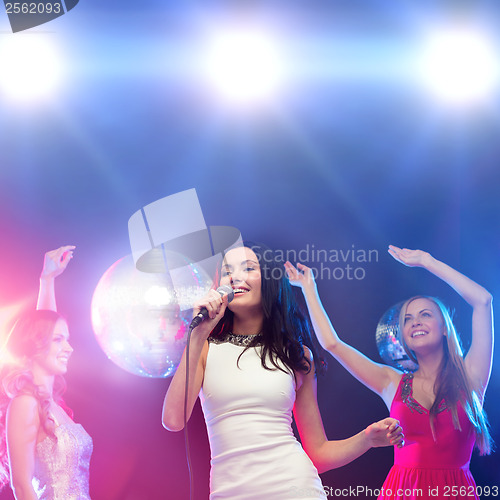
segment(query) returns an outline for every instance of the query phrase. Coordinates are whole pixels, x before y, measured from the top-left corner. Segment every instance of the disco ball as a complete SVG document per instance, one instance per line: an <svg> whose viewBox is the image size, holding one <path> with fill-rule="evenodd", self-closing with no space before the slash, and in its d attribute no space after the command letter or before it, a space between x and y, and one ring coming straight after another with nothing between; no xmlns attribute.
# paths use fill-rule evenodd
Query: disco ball
<svg viewBox="0 0 500 500"><path fill-rule="evenodd" d="M415 371L419 366L410 359L406 353L402 344L399 338L399 317L402 306L404 302L400 302L387 310L378 323L376 330L376 342L379 353L384 362L401 370Z"/></svg>
<svg viewBox="0 0 500 500"><path fill-rule="evenodd" d="M192 317L192 304L206 293L213 282L200 267L186 261L181 280L173 278L170 273L147 273L136 270L132 256L126 256L114 263L102 276L94 292L91 308L91 316L94 333L100 346L111 361L128 372L145 377L168 377L174 373L180 361L186 342L188 328Z"/></svg>

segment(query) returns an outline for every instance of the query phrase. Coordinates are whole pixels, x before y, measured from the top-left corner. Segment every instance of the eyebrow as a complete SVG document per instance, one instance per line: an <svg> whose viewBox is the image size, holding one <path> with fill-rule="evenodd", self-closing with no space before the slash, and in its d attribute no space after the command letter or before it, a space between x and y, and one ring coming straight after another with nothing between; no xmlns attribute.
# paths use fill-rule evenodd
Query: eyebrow
<svg viewBox="0 0 500 500"><path fill-rule="evenodd" d="M418 312L419 314L425 311L428 311L432 313L433 312L432 310L428 308L425 308L423 309ZM406 314L405 312L405 316L412 316L412 314L411 314L407 312Z"/></svg>
<svg viewBox="0 0 500 500"><path fill-rule="evenodd" d="M254 261L250 259L248 259L241 262L240 265L244 265L245 264L250 263L258 265L258 262ZM223 264L222 267L233 267L232 265L225 263L227 264Z"/></svg>

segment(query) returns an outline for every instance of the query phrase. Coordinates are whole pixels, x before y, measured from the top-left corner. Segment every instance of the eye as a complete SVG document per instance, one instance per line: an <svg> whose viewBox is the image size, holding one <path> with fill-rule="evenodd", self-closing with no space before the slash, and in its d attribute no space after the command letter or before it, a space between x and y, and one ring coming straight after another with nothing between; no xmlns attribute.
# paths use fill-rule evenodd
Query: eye
<svg viewBox="0 0 500 500"><path fill-rule="evenodd" d="M411 320L411 316L405 316L404 320L404 324L405 324L409 321Z"/></svg>
<svg viewBox="0 0 500 500"><path fill-rule="evenodd" d="M246 266L245 271L252 271L256 269L253 267L249 267L251 266L247 267Z"/></svg>
<svg viewBox="0 0 500 500"><path fill-rule="evenodd" d="M428 312L423 312L422 316L427 317L431 317L431 314Z"/></svg>
<svg viewBox="0 0 500 500"><path fill-rule="evenodd" d="M223 276L227 276L230 275L230 271L228 270L222 270L221 275L221 276L225 277Z"/></svg>

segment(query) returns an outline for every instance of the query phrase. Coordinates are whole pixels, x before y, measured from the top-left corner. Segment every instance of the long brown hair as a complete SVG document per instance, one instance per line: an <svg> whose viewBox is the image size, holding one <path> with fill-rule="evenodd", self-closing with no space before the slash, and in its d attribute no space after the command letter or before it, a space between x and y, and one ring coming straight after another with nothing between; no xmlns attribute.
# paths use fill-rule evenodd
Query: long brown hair
<svg viewBox="0 0 500 500"><path fill-rule="evenodd" d="M46 310L36 310L25 313L16 321L7 338L4 348L6 360L0 368L0 488L9 482L10 474L6 438L6 415L10 402L19 395L31 395L37 399L39 406L40 423L44 431L49 435L54 437L55 423L49 412L50 398L52 398L59 404L71 415L71 411L65 406L62 396L66 388L65 379L59 375L55 377L53 390L53 394L49 394L41 388L35 384L30 367L35 356L48 351L56 323L60 320L66 321L61 315L54 311Z"/></svg>
<svg viewBox="0 0 500 500"><path fill-rule="evenodd" d="M301 310L286 274L283 263L277 257L275 252L265 245L249 241L244 241L243 246L252 250L256 255L259 261L261 273L262 308L264 313L261 364L266 369L278 369L285 371L281 365L286 365L288 370L308 373L314 364L316 374L323 374L326 369L326 363L318 354L318 350L311 336L312 327L308 318ZM232 330L234 313L228 307L224 315L211 333L211 337L221 336ZM304 350L304 345L312 352L312 360L309 359ZM218 268L214 283L218 285L220 277Z"/></svg>
<svg viewBox="0 0 500 500"><path fill-rule="evenodd" d="M409 357L416 363L418 362L415 352L409 349L402 334L405 317L408 305L414 300L423 298L432 302L437 306L442 318L445 332L443 336L443 358L434 385L434 390L436 397L432 406L429 411L432 432L435 439L435 418L439 411L440 402L444 400L452 415L454 429L461 430L457 409L459 403L463 407L473 427L476 439L475 444L481 455L491 454L492 442L487 417L477 392L473 389L465 369L464 359L460 339L457 333L450 313L442 301L434 297L421 295L408 299L401 307L399 326L401 341Z"/></svg>

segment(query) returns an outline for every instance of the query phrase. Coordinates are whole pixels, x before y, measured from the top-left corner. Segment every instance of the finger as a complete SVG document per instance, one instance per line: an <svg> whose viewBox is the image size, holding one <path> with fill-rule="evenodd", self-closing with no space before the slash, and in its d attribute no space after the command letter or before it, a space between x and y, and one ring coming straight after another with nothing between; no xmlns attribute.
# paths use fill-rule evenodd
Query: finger
<svg viewBox="0 0 500 500"><path fill-rule="evenodd" d="M65 267L73 257L73 251L71 250L66 250L62 255L60 259L62 265L63 264Z"/></svg>

